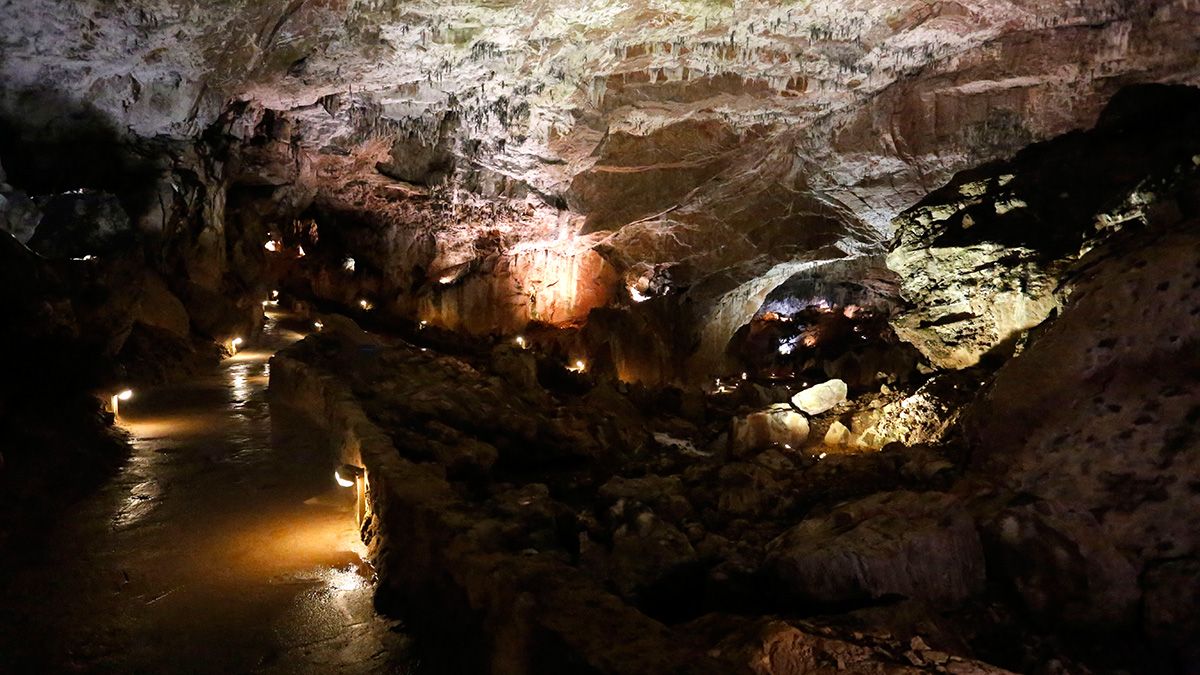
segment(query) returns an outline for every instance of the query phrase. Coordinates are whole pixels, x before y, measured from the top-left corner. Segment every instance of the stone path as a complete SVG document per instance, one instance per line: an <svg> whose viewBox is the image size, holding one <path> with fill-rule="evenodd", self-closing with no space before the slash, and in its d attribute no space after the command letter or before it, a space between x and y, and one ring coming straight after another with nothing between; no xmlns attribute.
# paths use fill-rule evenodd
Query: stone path
<svg viewBox="0 0 1200 675"><path fill-rule="evenodd" d="M408 638L395 623L375 615L372 604L372 573L354 525L352 496L337 488L332 475L333 461L320 430L297 413L268 405L269 356L298 337L286 315L274 314L259 341L206 376L144 392L123 406L121 424L132 436L133 452L128 464L100 490L41 528L43 536L23 547L14 541L0 566L0 673L50 672L253 673L417 673Z"/></svg>

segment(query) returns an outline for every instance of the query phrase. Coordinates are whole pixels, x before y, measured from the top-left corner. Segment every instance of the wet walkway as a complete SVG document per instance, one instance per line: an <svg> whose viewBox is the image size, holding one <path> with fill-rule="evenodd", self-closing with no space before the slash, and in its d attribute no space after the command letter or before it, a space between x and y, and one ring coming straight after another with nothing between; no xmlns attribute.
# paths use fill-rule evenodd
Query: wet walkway
<svg viewBox="0 0 1200 675"><path fill-rule="evenodd" d="M291 330L302 323L271 314L262 338L206 376L144 392L122 406L120 423L133 438L133 453L127 465L102 489L69 509L59 522L45 524L48 536L33 550L21 550L3 564L8 577L0 580L0 673L114 672L121 673L410 673L409 640L393 623L373 613L370 569L354 523L352 496L333 482L333 461L319 428L297 413L268 405L269 356L301 335Z"/></svg>

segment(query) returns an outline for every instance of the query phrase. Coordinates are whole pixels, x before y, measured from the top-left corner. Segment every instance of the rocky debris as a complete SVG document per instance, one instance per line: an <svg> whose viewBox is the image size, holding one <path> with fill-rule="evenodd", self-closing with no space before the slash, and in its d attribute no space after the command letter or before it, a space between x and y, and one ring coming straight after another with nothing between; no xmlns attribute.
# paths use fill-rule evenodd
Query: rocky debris
<svg viewBox="0 0 1200 675"><path fill-rule="evenodd" d="M890 443L901 443L908 446L942 443L955 430L963 409L974 400L979 387L991 376L987 373L973 370L935 374L914 390L900 391L888 390L850 414L855 446L861 448L878 450Z"/></svg>
<svg viewBox="0 0 1200 675"><path fill-rule="evenodd" d="M717 507L718 511L728 517L756 518L771 515L779 516L788 509L787 497L789 482L786 477L772 467L758 463L740 462L732 462L721 467L718 474L718 494Z"/></svg>
<svg viewBox="0 0 1200 675"><path fill-rule="evenodd" d="M867 675L912 675L931 672L952 673L959 675L1004 675L1009 672L978 661L963 658L932 648L921 637L914 637L906 644L900 641L875 638L858 633L851 635L839 635L828 628L769 619L753 622L730 635L721 644L722 651L754 675L822 675L849 672Z"/></svg>
<svg viewBox="0 0 1200 675"><path fill-rule="evenodd" d="M407 363L387 345L355 337L352 326L342 326L345 336L331 334L328 320L325 329L272 359L272 394L312 411L330 424L345 459L366 466L370 482L368 515L362 529L380 575L380 603L402 600L406 608L422 612L422 627L460 635L453 656L464 670L501 672L584 671L600 673L726 672L726 664L702 651L605 589L601 580L587 574L590 565L573 566L572 561L589 557L590 540L581 540L571 508L555 497L562 476L552 469L542 473L553 482L523 481L519 484L495 482L484 489L464 490L433 464L407 459L420 451L396 437L399 419L385 414L396 401L384 387L378 397L355 396L331 374L360 376L360 368L376 373ZM601 552L599 562L628 594L652 593L696 557L689 540L677 529L644 508L623 507L617 512L611 552ZM429 390L432 377L457 378L459 387L439 393L465 392L474 403L486 399L486 393L464 384L473 371L464 363L443 357L409 363L412 372L430 371L422 385ZM440 403L428 396L420 406L428 420L440 410L453 417L458 408L450 397ZM643 490L618 482L611 487L613 493ZM464 632L466 617L482 617ZM295 357L322 363L321 371ZM517 421L511 412L498 425ZM389 424L387 432L373 420Z"/></svg>
<svg viewBox="0 0 1200 675"><path fill-rule="evenodd" d="M984 555L973 521L954 497L941 493L885 492L839 507L826 516L807 519L774 540L768 548L766 566L780 591L804 601L832 604L876 601L892 595L949 604L959 603L984 590Z"/></svg>
<svg viewBox="0 0 1200 675"><path fill-rule="evenodd" d="M327 316L323 330L292 347L281 358L346 384L355 404L379 431L389 454L437 475L470 514L458 516L479 547L526 561L553 560L562 567L542 572L561 579L566 570L610 591L629 610L673 624L727 608L759 614L767 607L792 608L815 601L826 605L871 604L902 595L938 602L958 602L980 590L983 557L973 523L960 501L940 493L891 492L902 486L917 489L946 485L946 461L935 449L893 447L879 453L818 456L812 450L769 441L750 443L730 458L730 420L748 413L703 406L695 418L679 418L684 395L587 379L577 389L528 388L527 367L515 365L538 352L511 346L487 347L455 359L390 339L373 338L345 319ZM496 449L495 462L463 465L449 450L475 441ZM589 635L607 635L608 627L598 619L577 628ZM679 640L702 651L715 648L727 632L701 645L694 636ZM288 369L278 364L280 394L289 390ZM393 515L389 526L408 531L407 515ZM418 571L397 571L419 586ZM415 492L404 499L420 504L425 498ZM805 419L789 407L778 412ZM837 576L857 568L862 576ZM945 654L964 654L961 644ZM795 431L784 423L777 431Z"/></svg>
<svg viewBox="0 0 1200 675"><path fill-rule="evenodd" d="M692 508L687 498L682 480L679 476L660 476L652 474L636 478L624 478L616 475L599 488L598 495L601 499L611 502L622 511L640 505L650 508L668 522L676 524L691 513Z"/></svg>
<svg viewBox="0 0 1200 675"><path fill-rule="evenodd" d="M734 457L743 457L754 450L758 450L771 446L781 446L789 448L800 448L808 438L809 426L806 418L786 404L776 404L765 410L731 419L730 436L730 444L731 452Z"/></svg>
<svg viewBox="0 0 1200 675"><path fill-rule="evenodd" d="M792 405L804 412L811 415L821 414L835 407L846 399L848 389L845 381L833 379L798 392L791 400Z"/></svg>
<svg viewBox="0 0 1200 675"><path fill-rule="evenodd" d="M896 218L897 234L886 264L901 277L901 294L914 307L893 320L896 331L940 368L970 367L991 351L1010 355L1017 338L1061 308L1066 273L1081 254L1121 229L1179 218L1180 210L1172 195L1188 185L1198 170L1191 158L1200 152L1200 91L1185 87L1150 86L1130 88L1112 99L1092 131L1067 135L1024 149L1010 160L965 172Z"/></svg>

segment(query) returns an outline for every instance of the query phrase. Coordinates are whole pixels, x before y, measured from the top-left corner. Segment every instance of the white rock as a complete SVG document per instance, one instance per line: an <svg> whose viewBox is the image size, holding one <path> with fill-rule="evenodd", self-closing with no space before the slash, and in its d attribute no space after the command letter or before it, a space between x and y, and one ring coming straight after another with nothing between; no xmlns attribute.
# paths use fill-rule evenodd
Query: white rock
<svg viewBox="0 0 1200 675"><path fill-rule="evenodd" d="M787 446L797 448L806 441L809 433L808 421L804 416L794 411L786 404L776 404L765 410L732 419L730 442L732 451L735 456L743 455L753 450L773 445Z"/></svg>
<svg viewBox="0 0 1200 675"><path fill-rule="evenodd" d="M846 399L848 391L846 383L839 379L833 379L801 391L792 397L791 402L797 408L811 415L820 414L832 408Z"/></svg>
<svg viewBox="0 0 1200 675"><path fill-rule="evenodd" d="M839 421L834 421L829 428L824 438L825 444L831 446L849 445L851 437L850 430L843 424Z"/></svg>

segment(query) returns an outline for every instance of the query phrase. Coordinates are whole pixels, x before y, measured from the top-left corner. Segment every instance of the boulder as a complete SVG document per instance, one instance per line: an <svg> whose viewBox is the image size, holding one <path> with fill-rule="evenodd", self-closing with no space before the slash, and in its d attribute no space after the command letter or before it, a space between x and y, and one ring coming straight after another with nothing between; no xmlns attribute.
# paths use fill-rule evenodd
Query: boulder
<svg viewBox="0 0 1200 675"><path fill-rule="evenodd" d="M1011 582L1029 610L1047 622L1102 628L1129 627L1136 616L1140 595L1137 570L1127 556L1118 551L1106 538L1092 514L1075 510L1053 502L1040 501L1008 509L989 525L988 531L997 553L994 567Z"/></svg>
<svg viewBox="0 0 1200 675"><path fill-rule="evenodd" d="M843 424L839 421L835 420L830 426L827 431L824 438L824 443L829 446L844 446L849 444L851 439L850 430Z"/></svg>
<svg viewBox="0 0 1200 675"><path fill-rule="evenodd" d="M541 387L537 378L537 361L534 354L526 350L503 344L495 348L492 353L492 368L497 374L506 379L509 384L522 390L533 392L540 391Z"/></svg>
<svg viewBox="0 0 1200 675"><path fill-rule="evenodd" d="M143 324L164 330L179 337L187 337L190 333L190 320L186 309L181 301L170 290L161 277L152 272L147 272L142 287L141 299L135 314L135 320Z"/></svg>
<svg viewBox="0 0 1200 675"><path fill-rule="evenodd" d="M183 291L185 295L183 299L193 328L199 333L217 342L224 342L234 337L246 337L252 334L261 323L262 309L259 303L249 298L236 299L225 293L214 291L197 284L192 283Z"/></svg>
<svg viewBox="0 0 1200 675"><path fill-rule="evenodd" d="M789 502L790 483L777 475L775 471L759 463L735 462L722 467L718 474L719 483L718 510L725 515L737 517L758 517L778 512Z"/></svg>
<svg viewBox="0 0 1200 675"><path fill-rule="evenodd" d="M792 405L802 411L811 415L816 415L828 411L846 399L848 392L848 388L845 382L839 379L833 379L804 390L794 395L791 400Z"/></svg>
<svg viewBox="0 0 1200 675"><path fill-rule="evenodd" d="M895 596L946 604L960 603L983 589L985 568L982 547L973 522L954 497L939 492L918 493L904 491L877 494L840 507L828 515L805 520L769 543L765 567L780 592L802 601L825 603L865 602Z"/></svg>
<svg viewBox="0 0 1200 675"><path fill-rule="evenodd" d="M606 502L617 503L623 501L627 504L639 504L650 508L669 522L677 522L691 512L691 505L686 497L682 480L677 476L662 476L651 474L636 478L627 478L615 476L599 488L598 496Z"/></svg>
<svg viewBox="0 0 1200 675"><path fill-rule="evenodd" d="M52 258L79 258L91 255L103 255L120 247L132 237L134 232L128 216L116 197L107 193L85 190L46 197L40 205L43 214L35 232L28 242L30 248L44 256Z"/></svg>
<svg viewBox="0 0 1200 675"><path fill-rule="evenodd" d="M809 433L809 426L806 418L793 410L786 404L776 404L765 410L731 419L730 444L732 454L736 457L742 457L755 450L774 445L797 448L806 441Z"/></svg>
<svg viewBox="0 0 1200 675"><path fill-rule="evenodd" d="M33 236L42 218L42 214L36 203L23 193L3 190L4 185L0 185L0 230L4 230L10 233L22 244L27 244Z"/></svg>
<svg viewBox="0 0 1200 675"><path fill-rule="evenodd" d="M609 577L621 595L628 598L633 597L691 566L699 560L696 552L687 538L683 533L651 512L642 512L635 517L631 523L620 525L613 534L613 546L609 562Z"/></svg>

